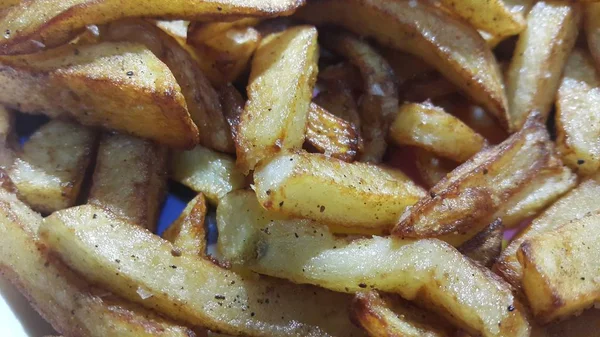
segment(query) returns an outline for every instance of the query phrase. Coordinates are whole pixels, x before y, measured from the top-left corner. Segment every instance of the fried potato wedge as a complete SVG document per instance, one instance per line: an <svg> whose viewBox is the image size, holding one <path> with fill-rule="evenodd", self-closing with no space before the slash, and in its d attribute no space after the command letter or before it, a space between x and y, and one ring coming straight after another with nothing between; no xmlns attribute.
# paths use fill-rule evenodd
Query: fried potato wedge
<svg viewBox="0 0 600 337"><path fill-rule="evenodd" d="M381 161L387 147L386 140L388 128L398 110L399 103L397 79L391 67L383 57L372 47L366 42L346 33L326 30L320 33L319 40L330 50L348 59L349 62L359 69L363 79L363 95L360 102L361 132L364 142L364 147L360 155L360 160L366 162L373 162L377 163Z"/></svg>
<svg viewBox="0 0 600 337"><path fill-rule="evenodd" d="M254 26L262 20L254 17L246 17L235 21L219 22L204 22L198 21L190 23L187 34L187 39L189 44L194 45L200 44L215 37L216 36L225 32L233 28L240 28Z"/></svg>
<svg viewBox="0 0 600 337"><path fill-rule="evenodd" d="M195 198L190 201L177 219L163 232L162 237L169 241L183 253L192 256L206 256L206 234L204 222L207 210L206 201L204 195L200 193Z"/></svg>
<svg viewBox="0 0 600 337"><path fill-rule="evenodd" d="M521 289L521 282L523 270L517 259L517 252L522 243L529 239L535 238L538 235L547 232L552 231L561 225L575 219L580 219L589 213L593 213L600 212L600 203L597 202L597 197L600 193L600 183L593 179L587 179L552 205L529 224L508 246L503 252L494 266L493 270L507 281L516 289Z"/></svg>
<svg viewBox="0 0 600 337"><path fill-rule="evenodd" d="M0 57L0 103L26 113L43 113L53 118L73 118L85 125L99 126L118 130L144 138L148 138L174 147L189 148L198 143L198 131L187 111L185 100L178 85L169 68L144 46L130 43L101 43L81 46L69 45L43 53L14 57Z"/></svg>
<svg viewBox="0 0 600 337"><path fill-rule="evenodd" d="M330 90L320 92L312 101L322 107L337 117L349 122L360 132L361 126L362 125L360 116L358 112L358 105L350 90L342 89L343 90L332 89Z"/></svg>
<svg viewBox="0 0 600 337"><path fill-rule="evenodd" d="M255 205L257 201L253 193L241 191L229 196L243 199L229 204L240 206L246 204L242 212L223 211L219 217L220 240L233 233L229 240L242 239L233 244L239 248L221 251L240 253L244 255L224 256L233 262L243 261L245 267L262 274L289 279L294 282L304 284L313 284L336 291L353 293L368 288L400 294L403 298L419 303L449 319L460 327L482 336L529 336L529 327L520 305L513 296L508 285L484 268L477 265L444 242L437 240L401 240L392 236L367 238L351 241L345 238L334 237L326 227L304 219L280 220ZM223 221L234 221L223 226Z"/></svg>
<svg viewBox="0 0 600 337"><path fill-rule="evenodd" d="M0 105L0 169L8 170L12 166L14 159L14 150L16 142L16 137L14 133L14 118L13 113L4 107Z"/></svg>
<svg viewBox="0 0 600 337"><path fill-rule="evenodd" d="M230 334L257 336L363 336L362 332L352 326L343 308L351 304L348 296L309 286L298 286L278 280L253 276L243 277L229 270L223 269L205 259L172 253L177 247L145 230L113 217L102 209L86 205L55 213L46 219L40 230L40 234L51 248L70 266L94 282L103 285L130 300L187 323Z"/></svg>
<svg viewBox="0 0 600 337"><path fill-rule="evenodd" d="M358 130L349 122L337 117L315 103L311 103L309 108L308 125L306 135L306 141L320 152L332 157L348 162L352 162L358 153L359 147L361 144L361 139Z"/></svg>
<svg viewBox="0 0 600 337"><path fill-rule="evenodd" d="M299 150L304 142L308 119L308 112L313 88L318 70L317 62L318 56L317 31L313 26L298 26L264 38L257 49L252 62L250 78L247 89L248 99L241 117L236 143L237 165L246 174L256 166L260 161L289 150Z"/></svg>
<svg viewBox="0 0 600 337"><path fill-rule="evenodd" d="M418 172L422 180L427 188L431 188L447 176L450 172L456 168L457 164L449 160L438 157L425 150L416 148L414 149L415 159L415 164Z"/></svg>
<svg viewBox="0 0 600 337"><path fill-rule="evenodd" d="M428 100L433 100L458 92L458 87L446 79L443 75L436 71L425 74L414 79L404 83L399 89L401 101L419 102L418 103Z"/></svg>
<svg viewBox="0 0 600 337"><path fill-rule="evenodd" d="M459 252L486 267L491 267L500 254L502 249L503 231L502 219L497 219L474 237L469 240L458 247Z"/></svg>
<svg viewBox="0 0 600 337"><path fill-rule="evenodd" d="M172 159L170 164L171 178L199 193L203 193L208 200L214 205L218 204L219 199L231 191L247 187L245 176L235 167L235 161L230 155L219 153L203 147L198 146L191 151L175 151L172 155Z"/></svg>
<svg viewBox="0 0 600 337"><path fill-rule="evenodd" d="M441 237L454 245L458 245L471 237L491 222L490 217L511 197L526 187L536 175L551 163L552 147L546 127L532 118L523 129L500 144L482 151L457 168L430 190L429 194L423 198L404 215L394 229L393 234L403 237L414 238Z"/></svg>
<svg viewBox="0 0 600 337"><path fill-rule="evenodd" d="M33 134L18 155L8 173L18 192L20 198L34 209L41 212L47 213L73 206L78 198L87 168L92 160L97 138L94 131L75 123L54 120L44 125Z"/></svg>
<svg viewBox="0 0 600 337"><path fill-rule="evenodd" d="M576 314L590 307L600 300L600 251L598 247L600 243L600 214L596 213L578 220L571 221L552 231L545 232L524 241L519 250L517 256L523 268L522 286L536 319L544 323Z"/></svg>
<svg viewBox="0 0 600 337"><path fill-rule="evenodd" d="M402 50L421 57L438 70L465 92L474 100L482 105L506 126L508 120L506 99L502 85L502 78L493 55L478 32L470 26L433 5L419 2L414 6L415 2L410 0L393 1L377 0L328 0L313 2L299 9L297 13L301 18L316 24L332 24L339 25L362 36L372 37L378 42L392 48Z"/></svg>
<svg viewBox="0 0 600 337"><path fill-rule="evenodd" d="M42 1L38 0L16 5L7 10L0 22L1 31L6 32L0 46L0 54L23 54L36 52L46 47L55 47L69 41L87 26L104 24L121 19L142 17L167 19L174 18L190 20L213 20L217 18L234 18L242 16L266 17L290 14L297 8L303 4L303 0L231 1L206 1L180 0L164 2L159 0L147 1L140 0L123 3L121 1L107 0L99 2L90 0L75 0L66 2L61 0ZM44 13L43 17L37 13Z"/></svg>
<svg viewBox="0 0 600 337"><path fill-rule="evenodd" d="M556 104L556 117L557 149L563 161L577 172L583 175L588 175L600 170L600 75L597 71L590 56L584 50L574 50L567 62L564 75L559 89Z"/></svg>
<svg viewBox="0 0 600 337"><path fill-rule="evenodd" d="M483 148L486 144L485 139L455 117L445 112L443 108L437 107L430 103L406 103L399 110L395 119L390 128L390 139L398 145L407 145L419 147L439 156L461 163L469 159Z"/></svg>
<svg viewBox="0 0 600 337"><path fill-rule="evenodd" d="M355 66L349 62L341 62L325 67L323 70L319 69L318 80L319 84L325 88L323 91L327 91L332 90L336 91L341 90L349 90L355 92L361 91L364 88L362 76L360 70Z"/></svg>
<svg viewBox="0 0 600 337"><path fill-rule="evenodd" d="M101 37L106 40L115 41L130 41L144 44L148 48L169 67L180 86L192 119L197 126L200 133L200 144L222 152L234 152L234 144L220 104L219 98L217 93L199 67L197 63L187 49L181 46L177 40L152 23L142 20L122 20L100 27Z"/></svg>
<svg viewBox="0 0 600 337"><path fill-rule="evenodd" d="M383 57L385 58L392 68L397 78L399 85L403 85L406 82L436 71L435 69L419 57L394 49L386 47L378 46L378 50Z"/></svg>
<svg viewBox="0 0 600 337"><path fill-rule="evenodd" d="M439 317L417 307L402 299L388 295L381 295L375 291L359 292L355 295L350 311L352 319L357 322L372 336L432 337L447 337L454 336L455 330Z"/></svg>
<svg viewBox="0 0 600 337"><path fill-rule="evenodd" d="M0 187L0 273L14 284L40 314L45 319L58 331L67 336L88 336L92 337L121 336L139 337L144 336L186 337L195 336L189 329L175 324L164 319L151 312L117 298L103 290L92 287L57 260L49 255L44 246L40 244L37 234L42 218L18 200L15 196Z"/></svg>
<svg viewBox="0 0 600 337"><path fill-rule="evenodd" d="M520 34L506 77L506 89L509 105L510 118L509 131L514 132L518 131L525 123L529 114L535 111L547 118L555 98L559 85L564 66L577 38L581 15L580 5L557 1L539 1L532 9L527 18L527 29Z"/></svg>
<svg viewBox="0 0 600 337"><path fill-rule="evenodd" d="M101 207L130 222L154 231L156 227L160 210L166 194L168 152L166 147L144 140L126 135L114 134L104 134L100 142L90 190L87 203Z"/></svg>
<svg viewBox="0 0 600 337"><path fill-rule="evenodd" d="M319 154L300 153L280 156L261 166L254 172L255 190L261 205L267 209L294 216L304 217L331 225L335 225L351 229L358 228L367 229L377 233L387 232L405 210L425 195L425 191L399 171L364 163L348 163Z"/></svg>

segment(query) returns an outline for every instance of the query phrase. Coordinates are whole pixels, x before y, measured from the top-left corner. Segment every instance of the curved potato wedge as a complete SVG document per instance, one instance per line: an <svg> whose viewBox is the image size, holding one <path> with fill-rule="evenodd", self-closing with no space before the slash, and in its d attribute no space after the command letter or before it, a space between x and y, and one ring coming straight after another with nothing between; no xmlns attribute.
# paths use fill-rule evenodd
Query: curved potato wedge
<svg viewBox="0 0 600 337"><path fill-rule="evenodd" d="M575 171L583 175L590 175L600 169L600 75L597 71L590 56L584 50L574 50L567 62L564 75L558 93L556 104L556 117L557 149L564 162Z"/></svg>
<svg viewBox="0 0 600 337"><path fill-rule="evenodd" d="M509 105L510 118L509 131L516 132L524 125L530 113L536 112L542 115L545 121L549 113L555 98L559 85L564 66L577 38L581 15L580 5L557 1L539 1L532 9L527 18L527 29L520 34L506 77L506 89Z"/></svg>
<svg viewBox="0 0 600 337"><path fill-rule="evenodd" d="M504 125L508 127L507 104L502 84L502 79L495 58L478 32L468 25L430 4L408 0L389 1L383 0L324 0L312 2L298 10L297 14L303 19L316 24L334 24L339 25L357 34L374 38L379 43L420 56L464 91L475 101L481 104Z"/></svg>
<svg viewBox="0 0 600 337"><path fill-rule="evenodd" d="M115 218L101 209L86 205L57 212L45 219L39 234L54 252L71 267L78 271L87 278L112 290L128 299L181 321L230 334L271 337L297 336L326 337L357 337L365 335L352 325L344 308L351 304L349 296L310 286L300 286L279 280L252 275L242 276L220 267L205 259L173 253L176 247L146 230Z"/></svg>
<svg viewBox="0 0 600 337"><path fill-rule="evenodd" d="M214 0L209 1L187 0L173 0L169 1L155 0L139 0L123 2L119 0L73 0L69 1L57 0L35 0L21 3L8 9L0 20L0 31L4 32L3 38L0 44L0 54L23 54L36 52L46 47L54 47L66 43L88 25L99 25L122 19L143 17L168 19L173 18L192 20L213 20L217 18L234 18L242 16L274 16L290 14L297 8L303 4L303 0L230 1Z"/></svg>
<svg viewBox="0 0 600 337"><path fill-rule="evenodd" d="M343 89L339 90L335 89L330 89L319 93L312 101L336 116L350 123L359 131L362 125L359 113L358 112L358 106L356 100L353 96L351 91Z"/></svg>
<svg viewBox="0 0 600 337"><path fill-rule="evenodd" d="M315 103L311 103L309 108L308 125L306 135L306 141L320 152L332 157L348 162L352 162L357 155L361 141L359 134L354 125L342 119L335 116Z"/></svg>
<svg viewBox="0 0 600 337"><path fill-rule="evenodd" d="M258 18L246 17L238 20L225 22L198 22L198 21L190 23L187 34L187 42L191 45L201 44L206 41L233 28L237 28L254 26L262 20Z"/></svg>
<svg viewBox="0 0 600 337"><path fill-rule="evenodd" d="M201 193L190 201L177 219L163 232L162 237L169 241L183 253L192 256L206 256L206 243L205 218L207 210L205 196Z"/></svg>

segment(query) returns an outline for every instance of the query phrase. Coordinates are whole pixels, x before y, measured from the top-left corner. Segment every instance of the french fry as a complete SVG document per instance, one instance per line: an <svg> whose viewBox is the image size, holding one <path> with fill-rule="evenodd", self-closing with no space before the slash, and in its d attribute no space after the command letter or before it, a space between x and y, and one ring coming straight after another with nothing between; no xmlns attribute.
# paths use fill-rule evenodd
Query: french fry
<svg viewBox="0 0 600 337"><path fill-rule="evenodd" d="M46 219L40 230L40 235L54 252L72 268L78 271L87 278L110 289L128 299L181 321L234 335L273 336L364 336L350 322L345 311L340 309L350 304L348 296L309 286L300 286L273 279L253 276L244 277L220 267L205 259L173 253L177 249L172 244L143 229L118 219L101 209L85 205L55 213Z"/></svg>
<svg viewBox="0 0 600 337"><path fill-rule="evenodd" d="M497 219L474 237L464 243L458 248L459 252L486 267L491 267L500 254L502 249L503 231L502 219Z"/></svg>
<svg viewBox="0 0 600 337"><path fill-rule="evenodd" d="M386 47L379 46L378 49L381 55L385 58L392 68L396 76L398 81L401 86L407 82L431 73L436 72L435 69L420 58L410 54Z"/></svg>
<svg viewBox="0 0 600 337"><path fill-rule="evenodd" d="M258 18L248 17L233 21L221 22L201 22L197 21L190 24L187 35L188 44L195 45L201 44L208 40L233 28L241 28L250 26L254 26L262 20Z"/></svg>
<svg viewBox="0 0 600 337"><path fill-rule="evenodd" d="M315 103L311 103L309 107L308 125L306 135L306 141L322 153L347 162L352 162L358 153L359 147L361 144L359 133L352 124L342 119L335 116Z"/></svg>
<svg viewBox="0 0 600 337"><path fill-rule="evenodd" d="M421 178L427 188L432 188L440 181L446 177L450 172L456 168L457 164L449 160L438 157L427 151L422 149L415 148L415 164Z"/></svg>
<svg viewBox="0 0 600 337"><path fill-rule="evenodd" d="M260 203L264 208L293 216L304 217L331 225L345 227L349 230L367 230L377 233L387 232L406 209L425 195L425 191L400 172L365 163L348 163L319 154L298 153L280 156L258 167L254 173L255 189Z"/></svg>
<svg viewBox="0 0 600 337"><path fill-rule="evenodd" d="M238 129L241 117L241 115L243 112L245 101L238 90L230 83L218 87L218 92L220 101L223 108L223 113L229 125L234 141L237 141L238 133Z"/></svg>
<svg viewBox="0 0 600 337"><path fill-rule="evenodd" d="M130 222L154 231L157 224L160 209L166 193L167 171L167 161L168 155L166 147L144 140L126 135L114 134L104 134L100 142L91 187L87 203L101 207Z"/></svg>
<svg viewBox="0 0 600 337"><path fill-rule="evenodd" d="M325 67L322 71L319 69L318 79L319 83L325 87L324 91L334 90L335 91L343 91L347 90L354 91L360 91L364 88L362 76L359 69L349 62L343 62Z"/></svg>
<svg viewBox="0 0 600 337"><path fill-rule="evenodd" d="M246 174L262 160L267 159L281 152L300 149L304 142L308 116L308 110L318 69L317 64L318 55L317 32L313 26L298 26L264 38L257 49L252 62L251 72L247 90L248 100L241 117L236 143L237 163L242 172Z"/></svg>
<svg viewBox="0 0 600 337"><path fill-rule="evenodd" d="M553 1L539 1L532 9L527 18L527 29L520 34L506 77L506 88L509 105L510 118L509 132L517 132L525 123L529 114L535 111L545 119L549 113L559 86L564 66L577 38L582 9L576 4Z"/></svg>
<svg viewBox="0 0 600 337"><path fill-rule="evenodd" d="M430 99L433 100L458 92L458 87L449 81L438 72L434 71L435 72L428 73L409 81L400 87L400 96L403 101L419 102L419 103Z"/></svg>
<svg viewBox="0 0 600 337"><path fill-rule="evenodd" d="M170 242L179 249L181 253L193 256L206 256L206 235L204 222L207 210L206 201L204 195L200 194L190 201L177 219L163 232L162 237Z"/></svg>
<svg viewBox="0 0 600 337"><path fill-rule="evenodd" d="M359 132L362 124L358 110L358 105L350 90L342 89L343 90L332 89L334 90L321 91L313 100L313 102L324 108L337 117L349 122L356 127Z"/></svg>
<svg viewBox="0 0 600 337"><path fill-rule="evenodd" d="M309 3L295 13L303 19L315 24L332 24L339 25L362 36L371 37L381 44L419 56L433 66L464 91L474 100L481 104L506 127L508 123L506 98L503 91L501 77L494 57L484 41L476 30L431 4L420 2L414 7L414 1L404 0L391 2L383 0L354 0L350 1L336 0L327 0Z"/></svg>
<svg viewBox="0 0 600 337"><path fill-rule="evenodd" d="M189 337L195 335L190 329L177 325L135 305L126 302L100 289L90 286L59 261L49 255L47 250L36 235L43 218L18 200L15 196L0 187L0 273L14 284L25 296L36 310L58 331L67 336L88 336L93 337L116 336L152 336Z"/></svg>
<svg viewBox="0 0 600 337"><path fill-rule="evenodd" d="M0 169L7 170L12 165L14 160L15 136L13 132L14 126L14 118L13 113L4 107L0 106Z"/></svg>
<svg viewBox="0 0 600 337"><path fill-rule="evenodd" d="M95 132L78 124L54 120L44 125L33 134L20 152L9 170L9 175L16 188L21 199L37 211L48 213L75 205L86 171L94 153L97 138Z"/></svg>

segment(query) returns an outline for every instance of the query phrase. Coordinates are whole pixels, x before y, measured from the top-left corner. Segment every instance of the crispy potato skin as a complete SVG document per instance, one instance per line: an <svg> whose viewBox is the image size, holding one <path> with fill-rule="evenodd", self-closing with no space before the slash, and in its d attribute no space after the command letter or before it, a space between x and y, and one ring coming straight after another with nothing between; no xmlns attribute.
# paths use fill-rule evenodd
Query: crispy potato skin
<svg viewBox="0 0 600 337"><path fill-rule="evenodd" d="M79 46L68 45L52 50L36 54L11 57L0 57L0 103L26 113L42 113L54 118L73 118L85 125L98 126L118 130L144 138L148 138L174 147L189 148L198 143L198 131L189 115L184 98L178 85L170 70L146 48L139 44L125 43L99 43L101 44Z"/></svg>
<svg viewBox="0 0 600 337"><path fill-rule="evenodd" d="M168 149L164 146L145 140L121 134L104 134L99 145L95 168L92 178L92 186L88 198L88 203L101 207L130 222L154 231L156 226L161 206L166 194Z"/></svg>
<svg viewBox="0 0 600 337"><path fill-rule="evenodd" d="M18 200L16 196L0 188L0 273L14 284L27 298L32 306L58 331L67 337L86 336L94 337L115 336L171 336L190 337L195 335L192 331L163 319L153 313L117 298L112 295L106 297L106 291L91 287L59 261L50 255L37 236L37 231L43 219Z"/></svg>
<svg viewBox="0 0 600 337"><path fill-rule="evenodd" d="M207 210L206 200L203 194L200 194L190 201L179 217L163 232L162 237L169 241L183 253L192 256L206 256L206 235L204 222Z"/></svg>
<svg viewBox="0 0 600 337"><path fill-rule="evenodd" d="M356 337L365 335L350 323L346 311L340 309L348 306L351 300L348 296L309 286L298 286L279 280L252 275L242 276L230 270L223 269L208 260L183 254L173 254L175 246L144 229L118 219L100 208L84 205L55 213L46 219L40 230L40 234L51 248L70 266L98 284L105 286L128 299L181 321L234 335L269 336L335 336ZM145 292L152 297L142 296Z"/></svg>
<svg viewBox="0 0 600 337"><path fill-rule="evenodd" d="M506 127L508 122L506 98L502 86L501 76L494 57L479 33L467 24L430 4L419 2L417 6L410 6L415 3L408 0L395 1L375 0L327 0L312 2L298 10L297 15L303 19L315 24L332 24L339 25L362 36L372 37L381 44L420 56L468 94L472 99L481 104Z"/></svg>
<svg viewBox="0 0 600 337"><path fill-rule="evenodd" d="M500 254L502 249L503 231L502 219L497 219L475 236L457 248L461 253L475 261L486 267L491 267Z"/></svg>
<svg viewBox="0 0 600 337"><path fill-rule="evenodd" d="M311 103L309 107L308 125L306 135L306 141L322 153L347 162L352 162L357 155L361 141L359 133L356 129L353 124L337 117L315 103Z"/></svg>
<svg viewBox="0 0 600 337"><path fill-rule="evenodd" d="M116 0L72 0L68 1L58 0L50 1L35 1L23 2L16 6L11 7L0 21L1 32L7 32L0 46L0 54L23 54L36 52L46 47L55 47L67 42L87 26L104 24L121 19L142 17L167 19L172 18L192 20L209 20L233 18L247 16L274 16L290 14L305 2L301 0L235 1L218 1L175 0L166 2L159 0L148 1L142 0L130 1L126 3Z"/></svg>

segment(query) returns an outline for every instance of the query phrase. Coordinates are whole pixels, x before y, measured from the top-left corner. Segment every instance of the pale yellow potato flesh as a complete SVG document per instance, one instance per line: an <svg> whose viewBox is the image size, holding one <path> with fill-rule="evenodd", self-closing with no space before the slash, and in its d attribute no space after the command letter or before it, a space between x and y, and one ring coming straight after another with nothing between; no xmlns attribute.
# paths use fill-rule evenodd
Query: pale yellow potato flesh
<svg viewBox="0 0 600 337"><path fill-rule="evenodd" d="M332 157L348 162L354 161L360 149L361 141L359 132L354 125L347 121L332 114L328 111L313 102L309 107L308 124L306 134L306 141L320 152Z"/></svg>
<svg viewBox="0 0 600 337"><path fill-rule="evenodd" d="M523 276L522 283L524 292L535 317L543 323L577 314L600 300L600 252L598 248L600 244L600 214L596 213L578 220L573 220L552 231L548 231L537 236L524 241L517 254L518 259L523 268Z"/></svg>
<svg viewBox="0 0 600 337"><path fill-rule="evenodd" d="M226 235L235 248L220 250L237 255L223 256L234 263L242 263L247 268L259 273L287 279L297 283L316 285L339 292L354 293L368 288L398 294L408 300L413 300L451 320L457 326L483 336L529 336L529 325L520 305L512 294L509 286L486 269L477 265L448 244L435 239L417 240L402 240L389 236L351 240L333 236L325 226L306 220L286 220L271 216L269 212L260 209L252 192L237 192L234 197L241 199L229 204L238 206L238 213L225 212L217 219L221 237Z"/></svg>
<svg viewBox="0 0 600 337"><path fill-rule="evenodd" d="M68 45L52 50L26 56L0 57L0 103L25 113L43 113L52 118L73 118L85 125L98 126L118 130L144 138L148 138L174 147L190 148L198 143L198 130L190 117L180 87L169 68L143 45L130 43L101 43L77 46Z"/></svg>
<svg viewBox="0 0 600 337"><path fill-rule="evenodd" d="M172 155L170 166L171 178L199 193L203 193L208 200L214 205L218 204L219 199L231 191L244 188L247 186L245 177L236 167L234 158L229 155L221 153L200 146L188 151L174 151Z"/></svg>
<svg viewBox="0 0 600 337"><path fill-rule="evenodd" d="M88 336L92 337L121 336L137 337L148 336L190 337L195 335L191 330L168 321L136 305L128 303L103 290L93 287L82 280L80 276L74 273L54 257L51 257L37 235L37 231L42 222L42 217L33 211L4 189L0 188L0 273L17 287L41 316L51 324L53 328L66 336Z"/></svg>
<svg viewBox="0 0 600 337"><path fill-rule="evenodd" d="M532 8L527 17L527 28L520 35L506 77L506 91L508 99L510 120L509 127L509 132L515 132L522 128L531 112L536 112L547 118L555 98L567 59L576 41L581 20L581 10L580 5L566 2L554 1L540 1Z"/></svg>
<svg viewBox="0 0 600 337"><path fill-rule="evenodd" d="M300 149L304 142L308 119L308 111L318 70L317 61L318 57L317 30L310 26L296 26L285 31L267 36L261 42L255 53L252 63L250 76L247 89L248 99L241 117L236 143L237 164L245 175L261 161L283 152Z"/></svg>
<svg viewBox="0 0 600 337"><path fill-rule="evenodd" d="M8 172L11 179L18 191L20 198L34 209L41 212L48 213L69 207L74 205L79 194L88 166L92 160L93 152L97 139L95 131L75 123L53 120L44 125L33 134L18 155Z"/></svg>
<svg viewBox="0 0 600 337"><path fill-rule="evenodd" d="M166 147L149 141L121 134L103 134L97 153L96 162L87 203L101 207L132 223L154 231L156 227L160 210L166 194L168 152Z"/></svg>
<svg viewBox="0 0 600 337"><path fill-rule="evenodd" d="M242 276L230 270L224 269L205 259L174 253L177 247L144 229L118 219L101 209L85 205L55 213L46 219L40 230L40 235L54 252L73 269L78 271L88 279L109 289L129 300L183 322L234 335L267 336L297 336L301 337L324 336L365 336L362 332L353 327L344 308L350 304L350 296L314 287L293 285L284 281L252 275Z"/></svg>
<svg viewBox="0 0 600 337"><path fill-rule="evenodd" d="M498 66L494 57L486 43L476 30L469 25L433 5L424 2L407 0L392 1L380 0L327 0L312 2L298 10L296 14L303 19L315 24L330 24L339 25L359 35L373 38L379 43L388 47L405 51L420 57L434 67L465 92L475 101L481 104L506 127L508 126L507 103Z"/></svg>
<svg viewBox="0 0 600 337"><path fill-rule="evenodd" d="M578 49L573 51L568 60L565 71L558 93L556 103L556 117L557 149L563 161L576 172L586 176L592 174L600 169L600 75L596 70L593 60L587 52Z"/></svg>
<svg viewBox="0 0 600 337"><path fill-rule="evenodd" d="M447 158L459 163L466 161L482 149L486 144L485 139L457 118L448 113L443 108L427 103L406 103L400 108L394 121L391 126L389 135L391 140L398 145L407 145L419 147L441 157Z"/></svg>
<svg viewBox="0 0 600 337"><path fill-rule="evenodd" d="M192 256L206 256L206 234L204 222L207 210L206 201L204 195L200 194L190 201L177 219L163 232L162 237L169 241L183 253Z"/></svg>
<svg viewBox="0 0 600 337"><path fill-rule="evenodd" d="M234 28L253 26L259 23L262 19L250 17L246 17L238 20L223 22L192 22L189 27L187 34L188 43L192 45L200 44L222 33Z"/></svg>
<svg viewBox="0 0 600 337"><path fill-rule="evenodd" d="M2 43L0 43L0 54L23 54L36 52L46 47L55 47L67 42L87 26L104 24L121 19L132 18L155 18L168 19L173 18L191 20L212 20L221 18L225 21L242 16L274 16L290 14L297 8L303 4L303 0L211 0L207 1L189 0L173 0L169 1L155 0L150 1L142 0L124 2L116 0L104 0L100 1L90 0L37 0L21 3L17 6L11 7L0 21L0 30L4 32Z"/></svg>
<svg viewBox="0 0 600 337"><path fill-rule="evenodd" d="M334 226L344 227L350 230L367 230L377 233L388 232L406 209L425 195L425 191L414 183L400 171L389 169L366 163L348 163L319 154L299 153L279 156L257 168L254 174L254 188L261 204L264 208L292 216L303 217Z"/></svg>

